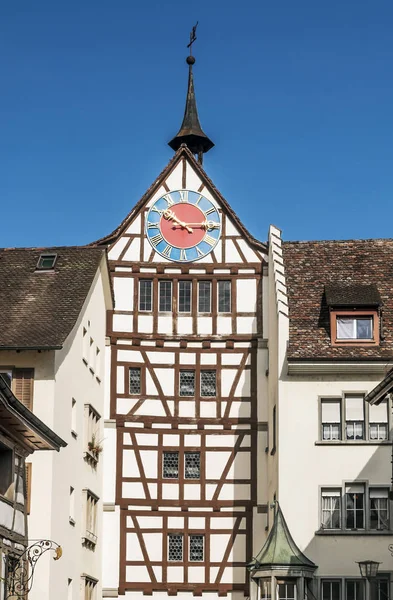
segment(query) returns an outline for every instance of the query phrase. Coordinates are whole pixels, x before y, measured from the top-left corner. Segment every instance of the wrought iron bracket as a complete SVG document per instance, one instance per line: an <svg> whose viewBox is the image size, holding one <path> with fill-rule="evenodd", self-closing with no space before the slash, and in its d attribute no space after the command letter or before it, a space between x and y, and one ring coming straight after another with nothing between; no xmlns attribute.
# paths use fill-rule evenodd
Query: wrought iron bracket
<svg viewBox="0 0 393 600"><path fill-rule="evenodd" d="M43 554L49 551L53 551L55 555L53 560L59 560L62 555L62 549L60 545L50 540L39 540L27 547L22 554L9 553L4 556L5 568L5 593L4 600L12 598L24 600L28 592L32 589L36 564Z"/></svg>

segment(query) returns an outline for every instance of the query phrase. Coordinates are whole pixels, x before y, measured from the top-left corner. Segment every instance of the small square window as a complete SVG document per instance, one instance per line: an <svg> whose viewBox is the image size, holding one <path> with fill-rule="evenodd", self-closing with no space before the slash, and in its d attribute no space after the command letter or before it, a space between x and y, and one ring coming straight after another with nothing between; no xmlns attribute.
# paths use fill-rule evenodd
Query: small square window
<svg viewBox="0 0 393 600"><path fill-rule="evenodd" d="M330 314L331 336L331 340L334 345L361 344L367 345L372 344L379 344L379 316L378 311L373 309L367 310L358 310L354 311L331 309Z"/></svg>
<svg viewBox="0 0 393 600"><path fill-rule="evenodd" d="M39 270L52 270L54 267L56 262L57 256L56 254L42 254L39 258L36 269Z"/></svg>
<svg viewBox="0 0 393 600"><path fill-rule="evenodd" d="M183 534L168 534L168 561L181 562L183 559Z"/></svg>
<svg viewBox="0 0 393 600"><path fill-rule="evenodd" d="M368 340L373 338L373 320L372 316L368 317L367 316L359 317L337 317L337 340L360 339Z"/></svg>
<svg viewBox="0 0 393 600"><path fill-rule="evenodd" d="M189 558L190 562L200 562L204 560L204 535L190 535L189 540Z"/></svg>
<svg viewBox="0 0 393 600"><path fill-rule="evenodd" d="M141 371L140 367L131 367L129 370L129 391L130 395L134 395L142 393L141 392Z"/></svg>
<svg viewBox="0 0 393 600"><path fill-rule="evenodd" d="M179 475L179 452L163 452L163 478L168 479L177 479Z"/></svg>
<svg viewBox="0 0 393 600"><path fill-rule="evenodd" d="M200 479L200 452L185 452L185 479Z"/></svg>
<svg viewBox="0 0 393 600"><path fill-rule="evenodd" d="M182 370L180 373L180 396L195 396L195 371L186 370Z"/></svg>
<svg viewBox="0 0 393 600"><path fill-rule="evenodd" d="M340 600L341 596L341 581L336 581L322 580L322 600Z"/></svg>
<svg viewBox="0 0 393 600"><path fill-rule="evenodd" d="M216 371L206 370L201 370L201 396L206 397L216 397Z"/></svg>

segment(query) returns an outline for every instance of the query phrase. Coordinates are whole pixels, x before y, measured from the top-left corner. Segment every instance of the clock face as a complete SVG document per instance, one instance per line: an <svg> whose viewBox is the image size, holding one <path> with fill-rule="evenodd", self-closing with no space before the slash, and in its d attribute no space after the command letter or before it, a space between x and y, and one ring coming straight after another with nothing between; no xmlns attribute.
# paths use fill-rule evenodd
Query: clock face
<svg viewBox="0 0 393 600"><path fill-rule="evenodd" d="M179 262L191 262L201 259L213 250L219 240L221 232L221 220L217 209L214 204L200 193L187 190L179 190L169 192L154 202L148 213L146 223L146 234L150 243L159 254L167 259Z"/></svg>

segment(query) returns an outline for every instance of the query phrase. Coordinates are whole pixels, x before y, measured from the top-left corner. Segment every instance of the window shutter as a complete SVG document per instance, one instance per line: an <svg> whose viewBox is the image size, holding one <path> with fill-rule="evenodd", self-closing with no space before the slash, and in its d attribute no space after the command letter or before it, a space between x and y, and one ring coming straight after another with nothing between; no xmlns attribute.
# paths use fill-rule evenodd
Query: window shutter
<svg viewBox="0 0 393 600"><path fill-rule="evenodd" d="M362 396L346 396L345 401L346 399L346 421L364 421L364 400Z"/></svg>
<svg viewBox="0 0 393 600"><path fill-rule="evenodd" d="M322 400L322 423L341 423L341 401L326 401Z"/></svg>
<svg viewBox="0 0 393 600"><path fill-rule="evenodd" d="M377 405L369 405L369 417L370 423L388 423L388 409L387 402L386 400Z"/></svg>
<svg viewBox="0 0 393 600"><path fill-rule="evenodd" d="M26 481L26 510L28 515L30 514L31 494L31 487L32 467L32 463L25 463Z"/></svg>
<svg viewBox="0 0 393 600"><path fill-rule="evenodd" d="M34 375L34 369L15 369L13 373L12 386L12 390L16 397L31 411L33 407L33 397Z"/></svg>
<svg viewBox="0 0 393 600"><path fill-rule="evenodd" d="M370 498L388 498L389 492L390 491L386 488L370 488L369 493Z"/></svg>

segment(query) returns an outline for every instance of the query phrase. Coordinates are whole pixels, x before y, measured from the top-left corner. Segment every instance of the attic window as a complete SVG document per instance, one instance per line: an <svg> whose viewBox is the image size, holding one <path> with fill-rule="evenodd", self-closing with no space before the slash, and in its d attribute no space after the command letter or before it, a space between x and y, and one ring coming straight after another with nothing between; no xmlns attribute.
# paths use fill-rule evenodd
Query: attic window
<svg viewBox="0 0 393 600"><path fill-rule="evenodd" d="M57 256L57 254L41 254L39 260L37 264L37 270L45 271L53 269L56 262Z"/></svg>

